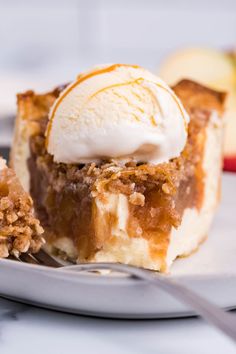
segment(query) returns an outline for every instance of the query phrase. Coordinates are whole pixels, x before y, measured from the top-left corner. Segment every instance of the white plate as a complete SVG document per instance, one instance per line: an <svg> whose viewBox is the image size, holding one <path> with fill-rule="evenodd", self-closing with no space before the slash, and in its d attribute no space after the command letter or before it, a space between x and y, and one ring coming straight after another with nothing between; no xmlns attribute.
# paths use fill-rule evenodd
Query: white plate
<svg viewBox="0 0 236 354"><path fill-rule="evenodd" d="M152 318L186 316L192 313L191 309L186 307L165 293L140 280L133 279L123 275L115 274L111 275L83 274L65 268L55 269L35 265L31 265L3 259L0 263L0 293L4 296L10 297L28 303L69 312L107 317L126 318ZM236 308L236 200L236 175L224 174L223 179L223 185L222 202L208 239L200 248L200 250L188 258L178 259L175 263L169 276L184 284L220 306L226 308Z"/></svg>

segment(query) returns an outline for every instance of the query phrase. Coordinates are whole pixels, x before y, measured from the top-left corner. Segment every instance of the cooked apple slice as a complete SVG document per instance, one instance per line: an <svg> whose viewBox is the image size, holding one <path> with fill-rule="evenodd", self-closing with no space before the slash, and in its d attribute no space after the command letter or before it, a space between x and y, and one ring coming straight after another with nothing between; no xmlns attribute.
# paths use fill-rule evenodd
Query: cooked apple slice
<svg viewBox="0 0 236 354"><path fill-rule="evenodd" d="M222 90L228 92L228 97L226 103L225 119L226 123L224 154L224 166L225 170L236 171L236 56L235 52L227 53L213 49L199 48L187 48L179 51L169 56L160 67L159 74L168 84L173 85L180 80L184 78L191 79L217 90Z"/></svg>

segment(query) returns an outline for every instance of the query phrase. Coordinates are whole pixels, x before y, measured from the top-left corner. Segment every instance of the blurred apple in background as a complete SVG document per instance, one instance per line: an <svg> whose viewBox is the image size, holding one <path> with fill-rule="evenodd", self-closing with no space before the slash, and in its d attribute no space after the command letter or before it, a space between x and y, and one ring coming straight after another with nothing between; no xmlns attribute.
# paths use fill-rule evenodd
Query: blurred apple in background
<svg viewBox="0 0 236 354"><path fill-rule="evenodd" d="M161 65L159 71L159 76L163 78L169 85L172 85L184 78L191 79L216 90L225 91L228 93L226 104L225 117L226 125L224 154L224 169L230 171L236 171L236 52L229 53L212 49L202 48L189 48L187 49L179 50L168 57Z"/></svg>

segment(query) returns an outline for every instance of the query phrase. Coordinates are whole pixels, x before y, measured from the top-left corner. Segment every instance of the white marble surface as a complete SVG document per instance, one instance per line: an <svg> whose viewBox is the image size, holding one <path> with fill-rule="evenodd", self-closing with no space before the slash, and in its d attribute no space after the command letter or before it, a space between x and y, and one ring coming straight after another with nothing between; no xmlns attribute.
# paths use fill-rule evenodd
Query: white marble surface
<svg viewBox="0 0 236 354"><path fill-rule="evenodd" d="M218 354L232 354L236 352L236 345L220 333L199 319L195 318L168 320L131 321L99 319L66 314L37 308L17 303L0 298L0 354L9 354L21 353L28 354L71 354L75 353L102 354L152 354L156 353L207 354L211 353Z"/></svg>

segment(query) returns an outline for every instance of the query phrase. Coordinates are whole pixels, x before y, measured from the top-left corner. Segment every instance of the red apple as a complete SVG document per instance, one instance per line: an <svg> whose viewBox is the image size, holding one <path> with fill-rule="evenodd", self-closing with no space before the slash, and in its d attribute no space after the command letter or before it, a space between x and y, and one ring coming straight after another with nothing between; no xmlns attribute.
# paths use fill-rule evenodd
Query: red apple
<svg viewBox="0 0 236 354"><path fill-rule="evenodd" d="M224 118L226 123L225 132L224 157L224 170L229 171L236 171L236 56L235 52L228 53L218 50L203 48L188 48L179 51L169 56L163 63L160 68L159 73L160 77L164 79L168 84L172 85L184 78L192 79L204 85L214 89L228 92L226 103Z"/></svg>
<svg viewBox="0 0 236 354"><path fill-rule="evenodd" d="M236 171L236 93L234 93L230 92L226 104L225 118L226 122L225 136L224 153L224 170L229 171Z"/></svg>
<svg viewBox="0 0 236 354"><path fill-rule="evenodd" d="M236 172L236 153L233 157L233 155L228 157L224 157L224 170L227 171Z"/></svg>

